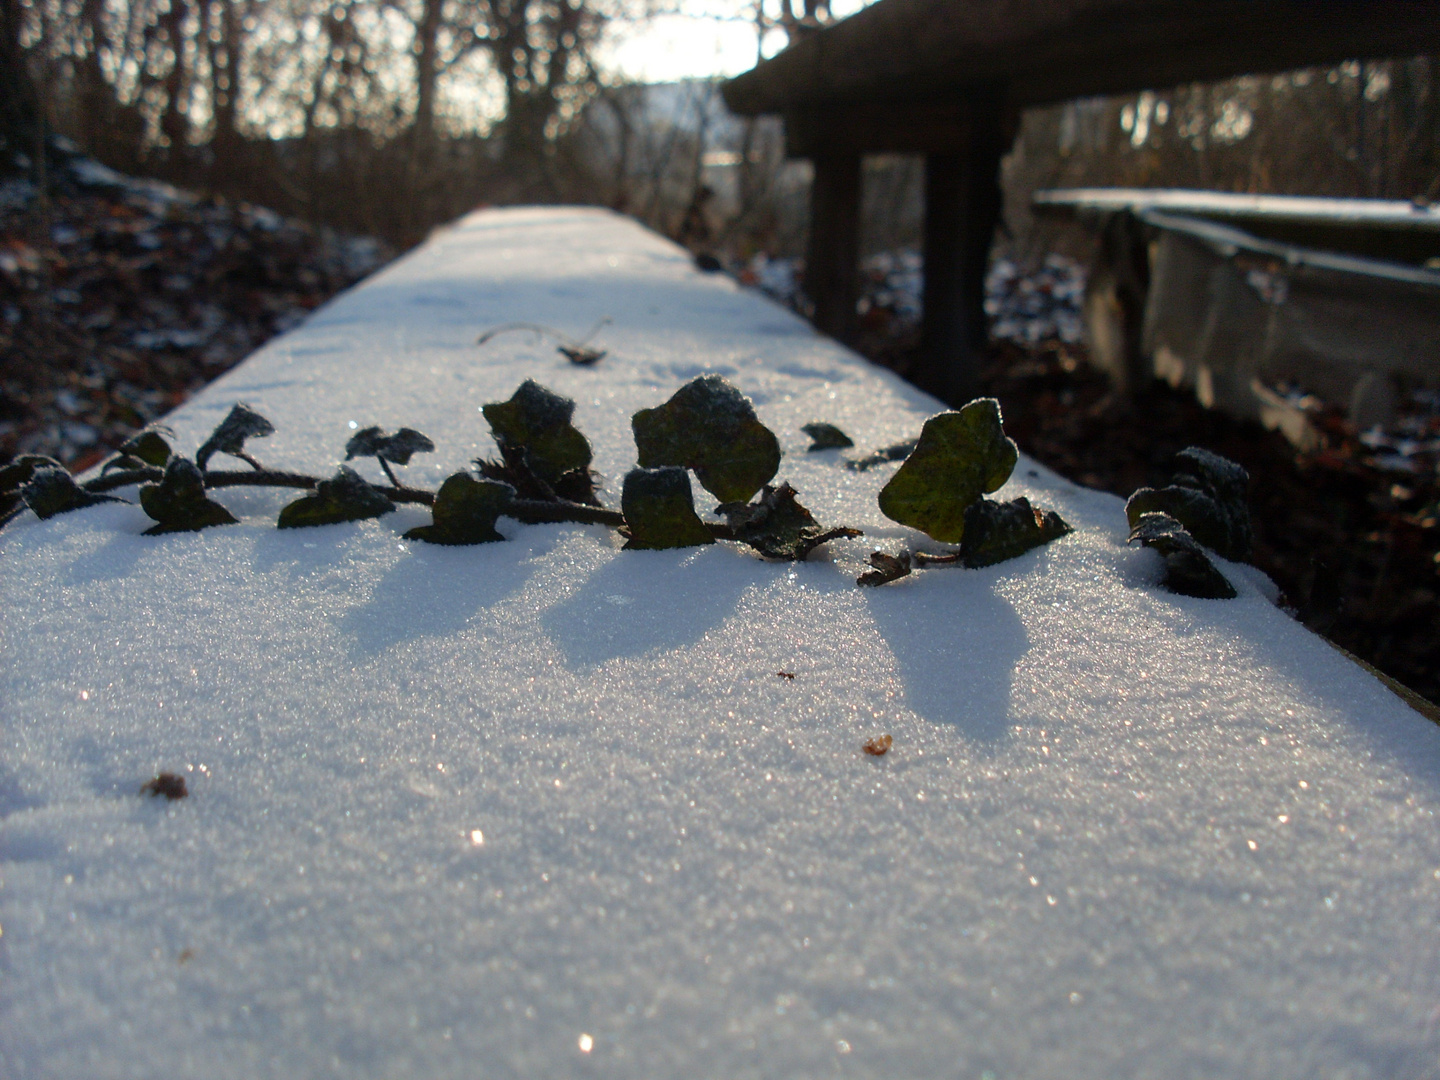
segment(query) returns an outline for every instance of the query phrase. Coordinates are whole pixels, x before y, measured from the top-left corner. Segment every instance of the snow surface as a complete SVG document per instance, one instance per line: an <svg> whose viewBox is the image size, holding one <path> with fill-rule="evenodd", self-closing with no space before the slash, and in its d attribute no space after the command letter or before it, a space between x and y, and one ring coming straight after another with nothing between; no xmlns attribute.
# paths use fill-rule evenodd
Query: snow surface
<svg viewBox="0 0 1440 1080"><path fill-rule="evenodd" d="M795 567L730 547L626 553L603 527L501 525L511 542L456 550L400 540L426 513L409 507L376 521L280 533L272 524L285 493L224 490L242 525L147 539L139 508L107 505L42 523L27 515L0 534L3 885L0 900L0 1074L7 1078L214 1077L1432 1077L1440 1074L1440 732L1271 604L1258 574L1227 565L1241 598L1201 602L1158 590L1159 558L1127 547L1120 500L1076 487L1023 458L1006 490L1062 511L1076 534L985 571L932 570L876 591L853 585L867 550L921 539L879 516L874 496L893 468L846 472L835 452L804 454L806 421L837 422L865 449L913 436L936 404L724 278L698 274L681 251L623 218L583 209L478 212L265 348L170 418L189 453L238 399L257 406L279 429L252 449L273 466L328 470L355 425L418 426L438 444L403 473L430 486L492 446L478 408L532 377L576 400L613 502L634 454L628 418L703 372L719 372L749 394L787 452L781 471L822 520L868 530ZM608 314L607 359L580 369L523 333L473 346L487 326L521 318L578 333ZM192 797L170 805L137 792L159 769L185 772ZM888 757L866 758L860 744L883 732L895 737Z"/></svg>

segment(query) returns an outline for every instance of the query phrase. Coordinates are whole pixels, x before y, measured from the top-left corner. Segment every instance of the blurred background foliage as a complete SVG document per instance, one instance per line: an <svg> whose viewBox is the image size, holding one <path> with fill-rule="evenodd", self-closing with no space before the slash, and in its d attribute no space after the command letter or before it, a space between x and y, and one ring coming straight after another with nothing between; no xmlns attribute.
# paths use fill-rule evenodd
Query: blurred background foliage
<svg viewBox="0 0 1440 1080"><path fill-rule="evenodd" d="M712 78L649 86L627 81L606 63L614 36L679 9L657 0L0 0L4 140L30 160L40 127L66 134L101 161L123 172L251 201L318 224L379 237L403 249L439 224L481 204L577 202L609 205L683 241L739 257L803 251L807 177L804 163L786 161L777 121L740 121L726 114ZM1440 72L1434 57L1373 61L1072 103L1027 112L1006 170L1009 234L1039 251L1056 243L1027 213L1028 193L1036 187L1105 184L1427 199L1440 195ZM869 162L866 248L875 252L914 242L919 222L920 162L895 157ZM709 0L704 16L754 28L757 58L832 18L825 0Z"/></svg>

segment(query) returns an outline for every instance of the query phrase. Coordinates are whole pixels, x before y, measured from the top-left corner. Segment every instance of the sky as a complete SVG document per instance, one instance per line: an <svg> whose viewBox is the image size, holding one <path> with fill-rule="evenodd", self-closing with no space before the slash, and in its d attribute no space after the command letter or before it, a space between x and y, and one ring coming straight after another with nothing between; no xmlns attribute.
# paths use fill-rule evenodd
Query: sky
<svg viewBox="0 0 1440 1080"><path fill-rule="evenodd" d="M758 57L756 30L751 0L681 0L676 13L658 16L631 27L615 30L602 60L610 71L641 82L671 82L686 78L735 75L754 67ZM865 7L868 0L832 0L832 13L839 18ZM772 55L784 46L784 35L773 31L765 41L764 55Z"/></svg>

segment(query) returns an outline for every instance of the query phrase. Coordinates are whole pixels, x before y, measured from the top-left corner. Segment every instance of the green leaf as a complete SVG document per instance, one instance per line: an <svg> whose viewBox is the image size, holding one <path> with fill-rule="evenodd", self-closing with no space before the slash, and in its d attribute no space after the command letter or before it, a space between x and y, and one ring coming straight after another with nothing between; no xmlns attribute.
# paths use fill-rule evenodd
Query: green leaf
<svg viewBox="0 0 1440 1080"><path fill-rule="evenodd" d="M811 422L800 429L812 439L812 444L807 448L807 452L815 452L831 449L841 449L855 446L852 439L837 426L823 422Z"/></svg>
<svg viewBox="0 0 1440 1080"><path fill-rule="evenodd" d="M123 443L119 449L121 455L135 458L147 465L163 468L169 461L173 451L164 434L170 434L168 430L151 428L139 433Z"/></svg>
<svg viewBox="0 0 1440 1080"><path fill-rule="evenodd" d="M832 539L864 535L860 530L844 527L826 530L816 522L812 514L796 500L796 492L787 482L777 488L766 485L759 500L753 503L727 503L718 507L716 512L726 517L735 538L749 545L767 558L795 561L802 561L816 548Z"/></svg>
<svg viewBox="0 0 1440 1080"><path fill-rule="evenodd" d="M213 453L221 452L238 457L254 465L254 461L243 450L246 438L268 436L276 430L269 421L244 403L238 403L199 449L196 454L195 464L204 472Z"/></svg>
<svg viewBox="0 0 1440 1080"><path fill-rule="evenodd" d="M63 465L56 459L43 455L21 455L8 464L0 468L0 492L17 492L31 477L37 469L46 467L64 470Z"/></svg>
<svg viewBox="0 0 1440 1080"><path fill-rule="evenodd" d="M640 467L680 466L693 469L702 486L723 502L746 502L775 476L782 455L775 435L759 421L751 402L720 377L711 375L692 380L661 406L637 412L632 420Z"/></svg>
<svg viewBox="0 0 1440 1080"><path fill-rule="evenodd" d="M145 536L184 531L196 531L212 526L237 523L237 519L223 506L206 497L202 471L194 464L181 456L170 459L161 482L142 486L139 492L141 506L157 524L146 531Z"/></svg>
<svg viewBox="0 0 1440 1080"><path fill-rule="evenodd" d="M374 518L394 510L394 503L347 466L342 465L332 479L319 482L314 494L298 499L282 509L277 524L278 528L308 527Z"/></svg>
<svg viewBox="0 0 1440 1080"><path fill-rule="evenodd" d="M42 455L22 455L0 469L0 515L7 514L22 502L21 489L30 479L36 470L43 467L55 468L64 471L63 465L56 459Z"/></svg>
<svg viewBox="0 0 1440 1080"><path fill-rule="evenodd" d="M1002 503L982 498L967 508L965 516L965 533L962 545L962 556L965 567L975 568L992 565L1015 557L1073 531L1056 512L1034 509L1025 497Z"/></svg>
<svg viewBox="0 0 1440 1080"><path fill-rule="evenodd" d="M912 561L909 553L903 552L897 556L878 550L871 553L867 560L872 569L861 574L856 585L868 587L877 587L911 574L912 570Z"/></svg>
<svg viewBox="0 0 1440 1080"><path fill-rule="evenodd" d="M151 428L136 434L120 446L116 456L105 462L102 468L102 475L118 470L140 470L152 467L164 467L172 456L172 449L165 436L171 434L168 428Z"/></svg>
<svg viewBox="0 0 1440 1080"><path fill-rule="evenodd" d="M404 466L416 452L434 452L435 446L430 439L414 429L403 427L392 435L386 435L379 426L361 429L346 443L346 461L359 456L376 458Z"/></svg>
<svg viewBox="0 0 1440 1080"><path fill-rule="evenodd" d="M879 507L888 518L921 531L942 542L957 543L965 536L965 511L984 494L996 491L1007 481L1019 456L1014 442L1004 435L998 401L992 398L974 400L957 412L940 413L925 422L916 448L879 494Z"/></svg>
<svg viewBox="0 0 1440 1080"><path fill-rule="evenodd" d="M405 538L446 545L468 545L505 540L495 527L496 519L510 508L515 496L514 489L506 484L477 480L464 472L453 474L444 482L438 492L432 510L433 524L414 528L404 534Z"/></svg>
<svg viewBox="0 0 1440 1080"><path fill-rule="evenodd" d="M523 451L525 463L540 480L553 487L565 474L577 471L588 472L592 457L591 447L584 435L571 424L576 403L526 379L507 402L483 405L482 411L501 450Z"/></svg>
<svg viewBox="0 0 1440 1080"><path fill-rule="evenodd" d="M1249 557L1252 544L1252 531L1247 499L1249 475L1240 465L1202 448L1190 447L1176 454L1170 485L1162 488L1140 488L1127 500L1126 513L1132 528L1148 513L1164 513L1179 521L1194 539L1223 557L1235 561L1245 561Z"/></svg>
<svg viewBox="0 0 1440 1080"><path fill-rule="evenodd" d="M1167 514L1159 512L1148 512L1139 516L1129 537L1129 543L1140 543L1157 551L1163 556L1166 566L1164 587L1177 594L1208 599L1232 599L1238 594L1229 582L1215 567L1201 546L1179 521Z"/></svg>
<svg viewBox="0 0 1440 1080"><path fill-rule="evenodd" d="M110 496L90 493L79 486L69 472L59 465L40 464L33 467L31 474L20 488L20 496L33 512L42 519L105 502L124 502L125 500Z"/></svg>
<svg viewBox="0 0 1440 1080"><path fill-rule="evenodd" d="M675 467L633 468L625 477L622 493L622 509L630 535L625 549L667 549L710 544L715 541L710 531L695 513L689 475L683 468Z"/></svg>

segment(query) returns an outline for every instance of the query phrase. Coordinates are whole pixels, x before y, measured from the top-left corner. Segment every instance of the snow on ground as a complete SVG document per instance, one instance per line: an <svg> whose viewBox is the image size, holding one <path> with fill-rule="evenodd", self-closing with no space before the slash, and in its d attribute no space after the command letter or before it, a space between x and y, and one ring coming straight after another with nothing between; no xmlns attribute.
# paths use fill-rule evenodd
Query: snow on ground
<svg viewBox="0 0 1440 1080"><path fill-rule="evenodd" d="M549 209L477 213L265 348L172 416L187 453L238 399L254 403L279 429L252 449L275 467L328 469L355 425L418 426L438 443L405 474L432 485L491 446L479 409L530 376L575 399L613 500L634 455L628 418L702 372L720 372L750 395L788 453L781 470L821 519L870 532L800 566L766 563L735 547L625 553L602 527L501 525L511 542L450 550L399 539L427 515L411 507L377 521L281 533L272 527L283 493L222 491L241 525L147 539L139 509L113 505L0 533L0 814L0 1073L8 1078L205 1077L1432 1077L1440 1074L1440 732L1267 601L1265 583L1231 566L1240 599L1202 602L1159 591L1157 556L1127 548L1120 500L1078 488L1023 459L1007 489L1062 511L1076 534L986 571L932 570L876 591L853 585L866 551L916 539L880 516L873 497L892 469L846 472L834 452L804 454L803 422L838 422L865 449L913 435L935 404L729 280L697 274L679 249L605 212ZM523 318L579 332L607 314L606 360L578 369L526 334L472 345L486 326ZM185 771L192 796L171 805L136 794L159 769ZM888 757L866 758L860 744L881 732L895 737Z"/></svg>

